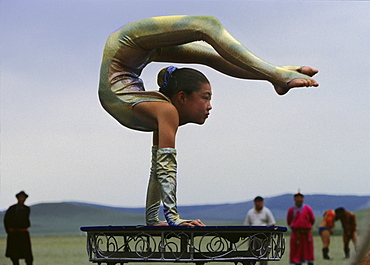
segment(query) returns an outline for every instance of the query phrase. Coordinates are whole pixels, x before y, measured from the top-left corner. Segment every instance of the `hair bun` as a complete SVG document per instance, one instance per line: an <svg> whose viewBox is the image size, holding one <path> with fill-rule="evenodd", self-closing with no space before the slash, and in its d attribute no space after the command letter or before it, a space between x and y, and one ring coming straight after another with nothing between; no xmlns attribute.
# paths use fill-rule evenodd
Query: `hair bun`
<svg viewBox="0 0 370 265"><path fill-rule="evenodd" d="M157 76L157 83L158 87L162 87L161 86L163 82L164 74L166 70L166 68L162 68L164 69L161 69Z"/></svg>
<svg viewBox="0 0 370 265"><path fill-rule="evenodd" d="M170 80L172 77L173 72L177 70L178 68L173 66L169 66L169 67L162 69L158 75L157 82L160 87L159 91L160 90L162 92L166 91L167 88L169 84Z"/></svg>

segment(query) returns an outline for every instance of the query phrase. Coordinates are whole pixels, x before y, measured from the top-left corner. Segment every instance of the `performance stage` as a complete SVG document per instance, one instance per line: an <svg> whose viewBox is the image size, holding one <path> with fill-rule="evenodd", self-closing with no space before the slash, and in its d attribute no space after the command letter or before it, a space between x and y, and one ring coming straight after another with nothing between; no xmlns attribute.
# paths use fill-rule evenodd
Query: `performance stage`
<svg viewBox="0 0 370 265"><path fill-rule="evenodd" d="M173 262L203 264L210 262L232 262L236 264L241 263L245 265L252 265L261 260L277 261L280 260L285 250L285 239L283 234L288 228L275 226L268 227L256 226L213 226L197 227L165 226L96 226L94 227L80 227L81 231L87 232L87 249L89 261L94 263L111 265L132 262Z"/></svg>

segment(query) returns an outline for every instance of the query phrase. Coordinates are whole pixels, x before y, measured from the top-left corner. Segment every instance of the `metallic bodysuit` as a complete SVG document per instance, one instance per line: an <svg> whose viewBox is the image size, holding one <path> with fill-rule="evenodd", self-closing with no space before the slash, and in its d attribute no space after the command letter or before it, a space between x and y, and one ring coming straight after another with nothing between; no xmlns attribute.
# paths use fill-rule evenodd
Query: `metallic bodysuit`
<svg viewBox="0 0 370 265"><path fill-rule="evenodd" d="M308 76L296 72L300 67L295 66L281 67L273 65L262 60L253 54L227 32L218 20L211 16L166 16L138 20L125 25L110 35L105 45L100 74L99 95L102 106L120 123L130 128L145 131L152 131L156 129L137 119L132 112L132 106L142 101L160 101L171 102L164 95L156 91L145 91L143 83L139 77L144 67L151 62L197 63L209 66L223 73L237 78L265 80L271 81L284 88L289 81L295 78L308 78Z"/></svg>

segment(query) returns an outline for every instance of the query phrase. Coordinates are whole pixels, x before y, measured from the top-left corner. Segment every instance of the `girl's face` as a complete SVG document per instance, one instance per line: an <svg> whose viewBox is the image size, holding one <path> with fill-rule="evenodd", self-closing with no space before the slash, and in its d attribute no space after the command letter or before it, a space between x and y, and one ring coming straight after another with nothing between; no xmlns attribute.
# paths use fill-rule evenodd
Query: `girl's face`
<svg viewBox="0 0 370 265"><path fill-rule="evenodd" d="M191 122L189 123L203 124L208 117L212 108L210 101L211 101L212 92L211 87L209 83L203 83L198 91L194 92L189 95L184 94L184 101L183 110L180 114L180 122L183 121L186 123Z"/></svg>

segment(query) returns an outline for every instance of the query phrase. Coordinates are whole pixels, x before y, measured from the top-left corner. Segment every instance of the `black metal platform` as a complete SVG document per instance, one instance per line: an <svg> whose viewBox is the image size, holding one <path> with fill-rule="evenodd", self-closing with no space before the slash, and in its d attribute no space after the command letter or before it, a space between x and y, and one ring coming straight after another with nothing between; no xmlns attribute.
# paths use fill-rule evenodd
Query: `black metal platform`
<svg viewBox="0 0 370 265"><path fill-rule="evenodd" d="M177 262L203 264L209 262L226 262L241 263L247 265L254 265L256 261L263 260L276 261L280 260L285 250L285 239L283 234L288 228L275 226L268 227L256 226L215 226L195 227L151 226L96 226L94 227L80 227L81 231L87 232L87 249L89 261L100 264L105 263L109 265L118 264L122 264L130 262Z"/></svg>

